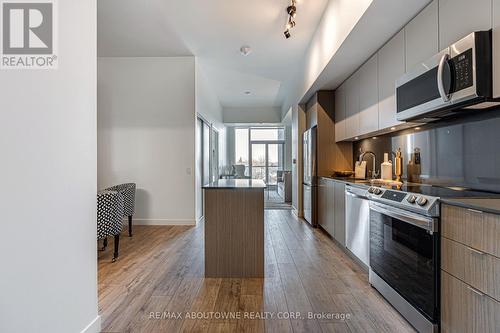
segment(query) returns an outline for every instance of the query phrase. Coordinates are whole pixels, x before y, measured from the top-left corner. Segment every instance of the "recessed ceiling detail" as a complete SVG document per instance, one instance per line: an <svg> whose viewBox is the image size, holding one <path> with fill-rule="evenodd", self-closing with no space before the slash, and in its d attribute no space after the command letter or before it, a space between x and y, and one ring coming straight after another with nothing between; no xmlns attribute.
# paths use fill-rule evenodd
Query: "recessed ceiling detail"
<svg viewBox="0 0 500 333"><path fill-rule="evenodd" d="M288 14L285 10L292 0L254 0L249 3L247 0L214 0L202 3L198 0L98 0L98 29L99 41L98 52L99 56L114 56L118 57L139 56L168 56L193 55L197 57L196 63L204 73L205 77L217 95L223 107L281 107L300 66L307 48L322 16L328 0L298 1L296 5L300 22L293 32L293 37L288 40L283 37L284 25L287 21ZM246 57L241 53L241 46L251 46L251 53ZM244 95L244 91L251 91L251 95Z"/></svg>

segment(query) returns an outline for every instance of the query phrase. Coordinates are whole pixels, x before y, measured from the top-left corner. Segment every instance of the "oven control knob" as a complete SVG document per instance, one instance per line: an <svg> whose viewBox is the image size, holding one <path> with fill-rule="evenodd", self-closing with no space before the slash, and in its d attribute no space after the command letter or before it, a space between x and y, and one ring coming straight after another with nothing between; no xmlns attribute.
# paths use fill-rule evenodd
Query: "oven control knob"
<svg viewBox="0 0 500 333"><path fill-rule="evenodd" d="M417 200L417 204L421 206L425 206L427 204L428 200L424 197L419 197Z"/></svg>
<svg viewBox="0 0 500 333"><path fill-rule="evenodd" d="M411 204L414 204L416 202L417 198L415 195L411 195L407 198L407 202Z"/></svg>
<svg viewBox="0 0 500 333"><path fill-rule="evenodd" d="M379 195L383 192L382 191L380 188L375 188L373 192L374 194Z"/></svg>

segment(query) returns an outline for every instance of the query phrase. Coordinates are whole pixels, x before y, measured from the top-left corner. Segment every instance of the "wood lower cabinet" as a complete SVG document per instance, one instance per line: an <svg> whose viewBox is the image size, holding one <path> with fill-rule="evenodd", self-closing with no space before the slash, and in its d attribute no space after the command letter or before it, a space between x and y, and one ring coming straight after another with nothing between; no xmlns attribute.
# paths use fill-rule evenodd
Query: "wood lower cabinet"
<svg viewBox="0 0 500 333"><path fill-rule="evenodd" d="M320 178L318 184L318 221L320 226L331 236L341 244L345 246L345 184L328 178Z"/></svg>
<svg viewBox="0 0 500 333"><path fill-rule="evenodd" d="M443 271L441 275L441 333L489 333L500 332L500 303L485 294L478 291L451 275Z"/></svg>
<svg viewBox="0 0 500 333"><path fill-rule="evenodd" d="M321 227L329 234L334 238L334 182L326 178L320 178L318 184L318 222Z"/></svg>
<svg viewBox="0 0 500 333"><path fill-rule="evenodd" d="M448 205L443 205L442 214L442 235L447 238L454 240L481 251L500 257L500 216L471 209L466 209Z"/></svg>
<svg viewBox="0 0 500 333"><path fill-rule="evenodd" d="M441 245L441 269L456 277L478 290L489 295L500 302L500 258L491 255L446 238L442 236Z"/></svg>
<svg viewBox="0 0 500 333"><path fill-rule="evenodd" d="M334 236L337 241L345 247L345 227L346 223L345 214L345 184L340 182L334 182Z"/></svg>
<svg viewBox="0 0 500 333"><path fill-rule="evenodd" d="M499 244L500 216L475 210L447 205L442 205L441 230L441 332L500 332L500 267Z"/></svg>

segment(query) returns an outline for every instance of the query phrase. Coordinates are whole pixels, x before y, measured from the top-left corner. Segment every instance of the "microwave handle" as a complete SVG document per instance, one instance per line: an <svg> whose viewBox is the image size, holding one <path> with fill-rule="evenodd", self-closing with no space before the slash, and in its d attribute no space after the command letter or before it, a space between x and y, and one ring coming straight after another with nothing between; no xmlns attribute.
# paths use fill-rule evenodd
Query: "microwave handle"
<svg viewBox="0 0 500 333"><path fill-rule="evenodd" d="M441 97L444 102L449 102L451 98L449 94L447 94L444 88L443 76L444 72L444 67L447 62L450 58L449 54L444 54L441 58L439 63L437 77L437 82L439 93Z"/></svg>

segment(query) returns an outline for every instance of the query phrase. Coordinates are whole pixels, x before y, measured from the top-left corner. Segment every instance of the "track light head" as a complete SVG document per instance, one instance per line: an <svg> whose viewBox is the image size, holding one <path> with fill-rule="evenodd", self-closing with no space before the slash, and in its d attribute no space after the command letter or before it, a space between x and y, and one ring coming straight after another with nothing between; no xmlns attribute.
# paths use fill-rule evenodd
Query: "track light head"
<svg viewBox="0 0 500 333"><path fill-rule="evenodd" d="M292 36L291 35L290 30L295 27L296 23L295 23L294 19L296 15L297 8L296 7L296 0L291 0L291 4L286 9L286 11L288 15L287 24L286 22L284 34L287 40L288 39Z"/></svg>
<svg viewBox="0 0 500 333"><path fill-rule="evenodd" d="M289 30L295 27L295 21L293 21L291 17L290 17L286 25L286 30Z"/></svg>

